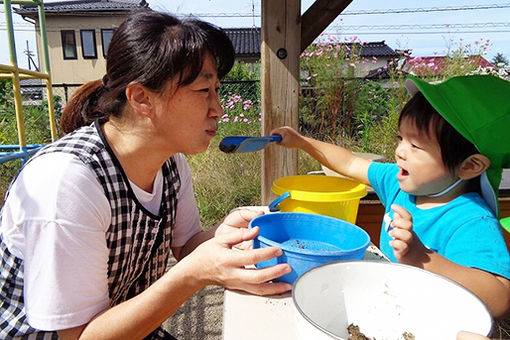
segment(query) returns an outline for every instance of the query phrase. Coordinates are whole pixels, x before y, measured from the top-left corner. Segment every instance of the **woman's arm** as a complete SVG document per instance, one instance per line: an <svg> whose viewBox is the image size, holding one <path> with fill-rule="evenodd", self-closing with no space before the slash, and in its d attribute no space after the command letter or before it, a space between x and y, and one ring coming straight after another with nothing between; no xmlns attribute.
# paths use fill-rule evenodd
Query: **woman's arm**
<svg viewBox="0 0 510 340"><path fill-rule="evenodd" d="M250 220L261 213L245 210L240 210L229 215L214 233L214 237L200 244L189 255L185 257L169 270L164 276L143 292L131 299L100 313L86 325L59 331L59 336L63 339L92 339L105 338L110 339L143 338L160 325L179 308L181 304L191 297L194 293L208 285L220 285L228 288L241 290L260 295L274 295L290 290L293 286L282 282L270 283L268 282L291 271L290 267L286 264L280 264L272 267L254 270L245 267L281 255L281 249L273 247L240 251L231 249L233 245L253 239L258 233L258 228L248 229L246 227Z"/></svg>

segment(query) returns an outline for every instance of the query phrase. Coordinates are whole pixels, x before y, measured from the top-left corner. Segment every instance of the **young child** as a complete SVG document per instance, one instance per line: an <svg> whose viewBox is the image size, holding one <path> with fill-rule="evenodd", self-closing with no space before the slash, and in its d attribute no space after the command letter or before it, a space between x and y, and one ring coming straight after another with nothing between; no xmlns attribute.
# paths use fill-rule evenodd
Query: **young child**
<svg viewBox="0 0 510 340"><path fill-rule="evenodd" d="M503 167L510 167L510 83L499 78L486 75L452 77L445 82L433 85L414 77L407 80L406 87L413 96L403 109L399 119L398 145L395 152L396 164L384 163L372 163L339 146L304 137L290 127L281 127L270 132L282 136L281 146L301 149L329 168L373 187L385 207L385 212L379 247L391 261L416 266L447 277L468 288L484 301L496 318L502 318L510 312L510 257L499 223L499 209L497 197Z"/></svg>

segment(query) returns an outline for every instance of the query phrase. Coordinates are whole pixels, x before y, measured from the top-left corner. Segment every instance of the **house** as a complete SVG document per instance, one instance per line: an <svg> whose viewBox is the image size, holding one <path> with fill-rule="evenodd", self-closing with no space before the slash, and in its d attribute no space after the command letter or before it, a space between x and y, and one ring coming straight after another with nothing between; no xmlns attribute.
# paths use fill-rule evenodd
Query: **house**
<svg viewBox="0 0 510 340"><path fill-rule="evenodd" d="M148 6L145 0L77 0L73 1L45 3L45 11L47 34L49 49L52 80L53 84L82 84L88 81L101 78L106 67L105 58L109 42L114 31L131 11ZM252 63L260 60L260 28L233 28L224 30L234 44L237 60ZM17 14L35 24L38 55L42 55L41 46L41 36L39 30L37 6L31 5L26 5L14 10Z"/></svg>
<svg viewBox="0 0 510 340"><path fill-rule="evenodd" d="M254 63L260 61L261 43L261 29L257 27L250 28L225 28L223 29L232 42L234 46L236 56L236 60L242 61L248 63Z"/></svg>
<svg viewBox="0 0 510 340"><path fill-rule="evenodd" d="M115 29L124 19L129 12L141 7L149 7L144 0L75 0L73 1L45 3L45 12L52 78L53 84L82 84L88 81L101 78L104 74L105 66L105 57L110 39ZM249 28L224 28L225 33L229 36L234 46L237 60L249 63L260 61L261 35L261 30L258 26ZM352 48L357 48L360 52L362 57L370 60L359 73L364 74L371 70L385 65L399 55L382 41L359 44L355 43L347 43ZM41 55L41 39L38 22L37 7L32 5L26 5L14 10L17 14L35 23L37 39L38 55Z"/></svg>
<svg viewBox="0 0 510 340"><path fill-rule="evenodd" d="M145 0L77 0L63 2L45 3L44 7L52 78L52 84L82 84L88 81L101 78L104 74L106 65L105 58L109 43L115 28L119 26L129 12L141 7L147 7ZM38 8L34 5L23 5L14 11L26 20L35 24L38 55L42 55L41 45L41 37L38 20Z"/></svg>
<svg viewBox="0 0 510 340"><path fill-rule="evenodd" d="M354 50L358 52L360 58L365 61L356 68L355 76L360 77L365 77L375 70L386 70L390 63L394 62L402 56L396 51L389 47L384 40L378 42L348 43L346 44L350 50Z"/></svg>
<svg viewBox="0 0 510 340"><path fill-rule="evenodd" d="M365 42L341 43L341 45L346 46L348 51L356 51L361 59L367 61L359 66L356 71L356 76L362 77L374 70L382 69L392 61L401 57L401 53L394 50L386 44L384 40L376 42ZM260 60L261 33L260 28L252 27L254 28L226 28L224 30L233 43L236 54L236 59L246 62L255 62Z"/></svg>

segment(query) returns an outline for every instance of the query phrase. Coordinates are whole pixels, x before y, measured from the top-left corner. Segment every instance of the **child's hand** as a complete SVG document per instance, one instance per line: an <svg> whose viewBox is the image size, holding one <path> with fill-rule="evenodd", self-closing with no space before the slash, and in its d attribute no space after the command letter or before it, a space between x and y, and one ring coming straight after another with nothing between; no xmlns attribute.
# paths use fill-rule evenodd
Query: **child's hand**
<svg viewBox="0 0 510 340"><path fill-rule="evenodd" d="M425 247L413 231L413 223L411 214L404 208L395 204L390 207L394 212L394 216L391 225L392 229L389 234L394 240L390 242L390 246L394 249L394 254L399 263L402 263L416 266L420 266L424 255L427 251L426 247Z"/></svg>
<svg viewBox="0 0 510 340"><path fill-rule="evenodd" d="M289 148L298 148L299 141L303 138L297 131L290 127L286 126L272 130L270 133L272 135L280 135L282 138L281 142L277 143L278 145L283 146Z"/></svg>

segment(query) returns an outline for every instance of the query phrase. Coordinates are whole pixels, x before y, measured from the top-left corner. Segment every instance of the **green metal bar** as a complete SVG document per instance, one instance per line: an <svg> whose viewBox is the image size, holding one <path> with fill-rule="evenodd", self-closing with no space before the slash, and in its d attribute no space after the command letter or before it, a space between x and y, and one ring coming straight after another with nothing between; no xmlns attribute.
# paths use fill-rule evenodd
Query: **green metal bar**
<svg viewBox="0 0 510 340"><path fill-rule="evenodd" d="M11 0L4 0L3 3L4 3L4 7L6 22L7 31L9 47L10 60L11 64L12 65L16 67L17 63L15 43L13 24Z"/></svg>
<svg viewBox="0 0 510 340"><path fill-rule="evenodd" d="M50 60L49 55L48 42L46 28L46 23L45 18L44 7L42 3L40 3L38 7L40 33L41 35L41 42L42 46L45 71L49 76L50 74ZM50 80L51 82L51 78L50 76Z"/></svg>
<svg viewBox="0 0 510 340"><path fill-rule="evenodd" d="M40 34L41 32L41 38L44 63L44 71L48 76L46 79L46 84L48 103L49 119L50 129L52 141L54 141L58 138L57 133L55 119L54 107L52 85L51 76L50 61L48 43L45 17L44 6L41 2L38 7Z"/></svg>
<svg viewBox="0 0 510 340"><path fill-rule="evenodd" d="M12 5L13 4L28 5L37 5L42 4L42 2L38 0L11 0Z"/></svg>

